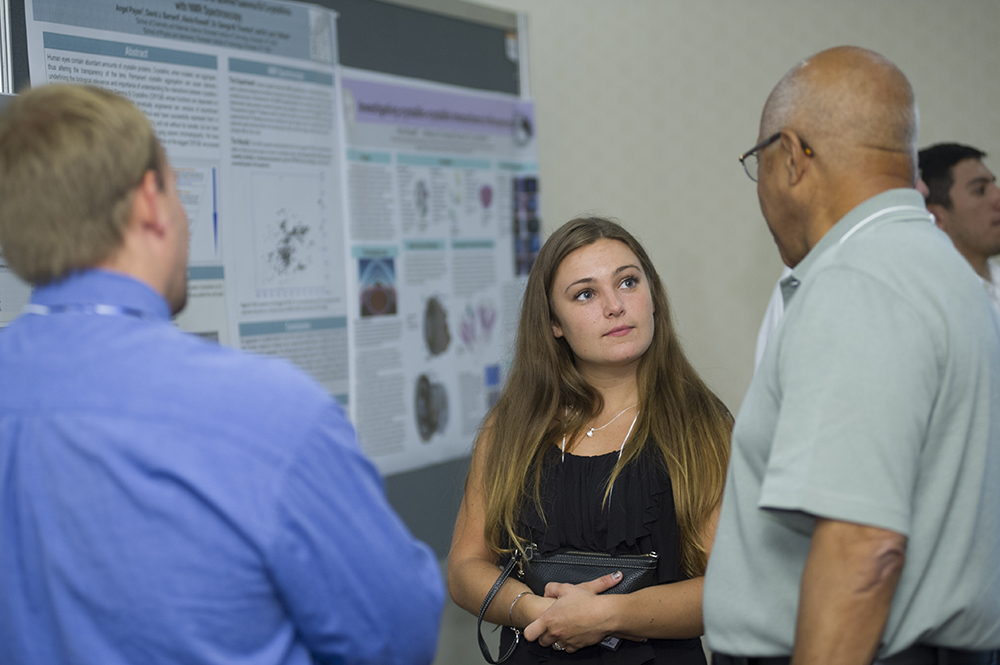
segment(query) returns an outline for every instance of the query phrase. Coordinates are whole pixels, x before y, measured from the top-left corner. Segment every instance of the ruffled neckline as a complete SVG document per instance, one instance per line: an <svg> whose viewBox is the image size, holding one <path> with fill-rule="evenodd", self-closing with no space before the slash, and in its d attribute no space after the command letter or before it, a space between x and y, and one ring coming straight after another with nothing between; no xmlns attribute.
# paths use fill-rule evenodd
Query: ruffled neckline
<svg viewBox="0 0 1000 665"><path fill-rule="evenodd" d="M644 547L651 547L655 529L666 507L674 524L672 487L666 470L651 457L655 453L650 446L624 469L616 481L609 501L602 507L605 486L618 457L617 451L595 456L580 456L567 453L563 461L559 447L554 446L544 454L541 494L545 520L535 509L534 503L529 500L521 516L523 531L530 534L542 554L571 550L596 551L618 554L641 554Z"/></svg>

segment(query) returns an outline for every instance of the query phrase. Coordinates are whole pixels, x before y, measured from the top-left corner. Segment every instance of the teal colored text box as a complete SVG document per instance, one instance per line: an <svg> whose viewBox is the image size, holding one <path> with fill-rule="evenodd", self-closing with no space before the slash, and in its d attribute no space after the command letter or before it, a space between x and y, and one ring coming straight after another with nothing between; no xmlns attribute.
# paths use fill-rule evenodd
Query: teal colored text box
<svg viewBox="0 0 1000 665"><path fill-rule="evenodd" d="M284 80L319 84L333 87L333 74L318 72L311 70L270 64L234 58L229 58L229 71L231 72L265 76Z"/></svg>
<svg viewBox="0 0 1000 665"><path fill-rule="evenodd" d="M391 164L391 155L388 153L370 152L354 150L347 150L347 159L351 161L382 164Z"/></svg>
<svg viewBox="0 0 1000 665"><path fill-rule="evenodd" d="M495 246L495 241L491 239L456 239L452 241L452 248L457 250L460 249L493 249Z"/></svg>
<svg viewBox="0 0 1000 665"><path fill-rule="evenodd" d="M312 332L313 331L346 328L347 324L346 317L329 317L320 318L249 323L239 324L239 333L241 337L290 333Z"/></svg>
<svg viewBox="0 0 1000 665"><path fill-rule="evenodd" d="M443 251L446 247L446 241L440 240L424 239L426 240L408 240L404 242L405 249L409 251Z"/></svg>
<svg viewBox="0 0 1000 665"><path fill-rule="evenodd" d="M351 252L354 259L367 258L394 258L399 255L397 246L385 246L381 247L367 246L353 246Z"/></svg>
<svg viewBox="0 0 1000 665"><path fill-rule="evenodd" d="M486 160L462 158L436 157L421 155L409 155L401 154L397 156L397 161L399 165L434 167L443 167L473 169L490 169L491 165L490 161Z"/></svg>
<svg viewBox="0 0 1000 665"><path fill-rule="evenodd" d="M220 280L224 279L224 268L221 266L190 266L188 269L188 280Z"/></svg>
<svg viewBox="0 0 1000 665"><path fill-rule="evenodd" d="M43 43L45 48L112 57L126 58L143 61L156 62L213 69L218 69L217 59L215 56L149 46L132 44L45 32L43 36Z"/></svg>
<svg viewBox="0 0 1000 665"><path fill-rule="evenodd" d="M501 170L517 172L537 173L537 163L529 163L507 162L502 161L497 163L497 168Z"/></svg>

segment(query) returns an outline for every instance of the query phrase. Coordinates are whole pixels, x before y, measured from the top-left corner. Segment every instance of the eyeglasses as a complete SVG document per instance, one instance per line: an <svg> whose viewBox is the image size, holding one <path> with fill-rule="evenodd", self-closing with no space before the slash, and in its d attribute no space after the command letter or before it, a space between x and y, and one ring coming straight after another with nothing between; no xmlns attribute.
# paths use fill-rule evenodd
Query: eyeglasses
<svg viewBox="0 0 1000 665"><path fill-rule="evenodd" d="M748 176L752 181L757 182L758 178L759 164L759 153L764 149L769 146L780 138L782 132L777 132L739 156L739 160ZM800 137L799 141L804 153L808 156L813 156L814 152Z"/></svg>

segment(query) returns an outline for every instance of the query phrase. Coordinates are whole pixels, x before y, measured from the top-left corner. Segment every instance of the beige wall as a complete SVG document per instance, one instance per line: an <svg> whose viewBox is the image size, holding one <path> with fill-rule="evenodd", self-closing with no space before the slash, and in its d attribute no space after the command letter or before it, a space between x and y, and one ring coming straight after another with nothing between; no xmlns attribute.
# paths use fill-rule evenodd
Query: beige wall
<svg viewBox="0 0 1000 665"><path fill-rule="evenodd" d="M901 67L915 87L922 118L920 145L946 140L972 143L992 154L986 163L996 170L1000 161L1000 3L995 0L931 1L921 0L686 0L487 0L485 4L528 13L532 88L537 106L543 223L548 232L581 212L592 211L618 217L645 242L667 286L679 330L693 363L735 413L750 381L756 332L781 263L757 204L755 191L735 157L755 143L760 110L773 85L799 59L830 46L850 43L878 50Z"/></svg>

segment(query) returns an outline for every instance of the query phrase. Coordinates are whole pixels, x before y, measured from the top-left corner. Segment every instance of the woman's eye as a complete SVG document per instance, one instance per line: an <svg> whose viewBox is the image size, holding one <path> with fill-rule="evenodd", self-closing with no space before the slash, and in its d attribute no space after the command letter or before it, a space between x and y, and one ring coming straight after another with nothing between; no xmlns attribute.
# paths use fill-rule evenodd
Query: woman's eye
<svg viewBox="0 0 1000 665"><path fill-rule="evenodd" d="M627 277L622 282L622 286L626 288L632 288L636 286L638 282L637 278L631 277Z"/></svg>
<svg viewBox="0 0 1000 665"><path fill-rule="evenodd" d="M593 292L589 289L580 292L574 299L582 301L587 300L593 297Z"/></svg>

